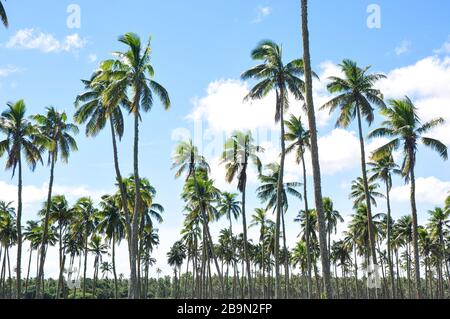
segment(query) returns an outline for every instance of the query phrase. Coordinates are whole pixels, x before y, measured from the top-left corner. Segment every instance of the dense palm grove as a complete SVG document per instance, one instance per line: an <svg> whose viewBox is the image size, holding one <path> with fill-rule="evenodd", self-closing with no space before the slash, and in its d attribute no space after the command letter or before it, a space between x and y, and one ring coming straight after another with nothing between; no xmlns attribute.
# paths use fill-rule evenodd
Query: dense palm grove
<svg viewBox="0 0 450 319"><path fill-rule="evenodd" d="M281 154L278 163L261 163L260 156L265 150L256 143L249 132L234 132L224 144L221 162L226 171L225 181L237 184L236 194L222 191L212 181L208 162L191 140L183 141L176 147L172 160L175 177L183 181L184 225L179 237L167 254L167 262L173 270L173 275L162 277L160 269L155 269L154 249L159 245L158 224L163 223L164 209L157 201L157 191L148 180L139 174L139 129L145 113L151 110L156 98L166 110L171 104L168 91L154 79L155 73L150 61L150 42L143 44L137 34L127 33L118 39L127 50L114 53L114 59L103 61L88 80L83 80L84 89L75 99L75 113L73 121L53 107L47 108L43 114L29 116L24 100L9 103L0 118L0 154L18 184L17 203L0 201L0 298L351 298L450 298L450 195L441 207L430 207L426 224L418 225L415 192L415 170L418 145L424 145L447 160L447 147L440 141L427 137L427 133L444 122L440 118L422 124L412 100L407 97L386 101L376 83L385 76L369 72L371 67L360 67L352 60L344 60L340 65L343 76L329 78L328 91L336 96L321 107L337 115L337 126L345 128L356 120L361 146L361 176L353 181L349 195L354 211L346 221L333 206L333 199L322 196L312 84L315 75L310 64L307 1L301 0L304 57L285 63L281 47L269 40L261 41L251 54L257 65L242 73L242 79L256 81L245 100L261 99L275 91L274 120L279 126ZM86 137L94 137L105 128L110 133L116 180L116 193L104 195L98 204L90 198L81 198L71 204L62 194L54 194L55 167L60 161L68 163L71 153L77 151L76 135L84 124ZM22 223L24 163L30 170L46 163L49 169L48 198L37 211L38 219ZM391 213L390 196L393 175L401 175L410 186L410 214L394 220ZM124 112L133 120L133 173L128 177L122 176L118 146L124 134ZM55 247L58 252L59 277L51 279L44 274L48 247ZM259 185L255 193L261 207L248 207L247 180L250 169L258 172ZM302 178L297 182L285 182L285 156L294 153ZM130 275L116 272L116 247L121 244L128 246ZM289 114L289 99L302 100L308 120ZM390 142L370 154L366 154L365 140L385 136ZM298 240L294 247L288 247L286 229L288 223L298 223ZM306 158L311 153L313 182L307 178ZM382 120L380 127L365 134L365 126L370 126L376 117ZM250 240L246 231L251 228L258 230L259 240ZM218 220L226 220L228 226L220 231L213 226ZM4 8L0 2L2 24L9 25ZM381 201L388 208L386 213L374 212ZM395 163L393 154L397 150L402 154L401 163ZM313 185L314 202L309 202L308 185ZM341 234L337 234L338 225L345 222L348 228ZM93 277L88 279L88 258L93 266ZM232 226L242 222L242 233L236 232ZM17 251L17 260L10 260L11 250ZM286 214L293 206L298 215L290 216ZM37 273L29 272L33 263ZM22 260L26 260L26 267L22 270ZM220 234L214 239L212 230ZM149 276L153 269L157 278Z"/></svg>

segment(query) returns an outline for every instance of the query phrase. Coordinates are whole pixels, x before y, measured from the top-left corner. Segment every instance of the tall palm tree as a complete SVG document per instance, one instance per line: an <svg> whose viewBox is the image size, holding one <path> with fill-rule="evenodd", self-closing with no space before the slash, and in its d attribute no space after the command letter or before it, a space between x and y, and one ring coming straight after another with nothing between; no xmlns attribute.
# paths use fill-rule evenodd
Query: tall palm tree
<svg viewBox="0 0 450 319"><path fill-rule="evenodd" d="M319 225L319 242L322 266L323 280L325 288L325 298L329 299L333 297L331 280L330 267L327 250L325 220L323 209L320 166L316 120L313 96L313 84L312 79L314 74L311 65L311 61L309 39L308 14L308 0L301 0L301 24L302 34L303 54L305 81L305 90L306 108L308 116L309 129L311 133L311 154L313 175L315 202Z"/></svg>
<svg viewBox="0 0 450 319"><path fill-rule="evenodd" d="M302 76L304 71L303 62L300 58L285 64L283 62L283 52L281 47L275 43L269 40L264 40L252 51L251 55L253 59L262 63L244 72L241 76L243 80L254 79L259 81L250 91L245 100L253 99L261 99L267 96L271 91L275 91L276 95L275 114L275 122L280 124L280 133L281 155L279 180L278 182L276 224L275 249L275 256L278 256L279 246L280 221L282 212L282 196L281 191L283 183L285 160L286 153L284 135L285 135L284 114L287 110L289 106L288 93L291 92L297 100L304 100L302 92L305 84L299 76ZM280 293L279 258L275 257L275 263L276 281L275 298L280 298Z"/></svg>
<svg viewBox="0 0 450 319"><path fill-rule="evenodd" d="M121 107L129 109L130 102L125 92L116 92L116 97L114 101L108 104L104 103L104 97L107 87L111 84L111 79L106 75L114 64L110 61L103 61L98 71L93 74L89 80L82 80L85 86L85 92L77 97L75 103L77 110L74 116L75 120L78 124L86 123L86 136L91 137L96 136L106 125L109 121L112 142L114 166L116 175L116 181L119 189L121 205L125 218L127 235L131 234L131 218L130 211L127 204L127 195L120 168L119 161L117 143L117 138L122 139L124 132L124 121ZM137 278L136 269L136 263L131 257L131 250L132 248L130 236L125 236L127 237L130 260L130 284L134 284Z"/></svg>
<svg viewBox="0 0 450 319"><path fill-rule="evenodd" d="M65 164L67 162L71 151L76 151L78 148L75 140L71 134L78 134L78 128L73 124L67 122L67 116L65 112L59 112L53 107L47 107L45 115L36 115L32 117L35 121L42 135L48 139L48 143L46 149L48 152L48 164L50 167L50 176L47 199L46 210L44 221L43 238L41 247L39 267L37 284L36 285L36 297L41 298L42 296L40 292L40 284L44 277L45 249L46 237L48 233L52 194L54 178L54 173L56 161L60 158Z"/></svg>
<svg viewBox="0 0 450 319"><path fill-rule="evenodd" d="M286 147L286 153L295 152L296 158L296 162L298 165L302 164L303 182L303 189L304 211L309 211L307 193L307 176L305 158L305 151L311 149L311 133L302 125L301 117L297 118L292 114L289 120L285 121L286 129L285 140L292 143ZM310 250L310 244L309 229L312 225L309 225L309 218L306 221L306 247L305 245L306 252L307 286L308 298L310 298L312 294L311 261Z"/></svg>
<svg viewBox="0 0 450 319"><path fill-rule="evenodd" d="M8 22L8 18L5 10L3 5L0 0L0 19L5 27L7 28L9 24Z"/></svg>
<svg viewBox="0 0 450 319"><path fill-rule="evenodd" d="M374 88L375 82L386 77L381 74L372 74L368 73L370 66L361 69L354 61L349 60L345 60L339 65L344 75L344 78L336 77L330 77L330 83L326 86L331 93L340 93L335 97L325 104L321 109L329 109L331 115L338 107L340 111L336 126L345 128L349 126L352 120L357 119L360 144L361 160L362 178L368 215L368 223L372 225L372 211L367 174L364 138L362 125L363 117L370 126L374 119L374 110L372 104L381 107L385 107L382 94L378 89ZM374 235L370 234L370 239L372 262L375 267L377 266L376 250ZM369 224L369 230L372 234L371 227Z"/></svg>
<svg viewBox="0 0 450 319"><path fill-rule="evenodd" d="M142 118L142 112L146 112L150 111L154 103L154 94L160 99L165 109L169 109L171 103L168 93L164 87L154 80L154 71L153 67L150 63L150 53L151 55L150 40L144 47L138 35L133 33L127 33L119 38L119 42L125 44L129 49L125 52L116 52L118 59L112 63L112 68L104 75L113 80L107 88L103 101L106 104L116 105L129 89L134 93L130 100L130 107L129 111L133 114L134 120L133 172L135 180L135 202L132 220L131 235L131 260L137 263L139 223L139 213L141 202L140 194L139 171L139 124ZM130 278L131 285L129 293L131 298L139 298L139 288L135 278Z"/></svg>
<svg viewBox="0 0 450 319"><path fill-rule="evenodd" d="M225 164L226 174L225 178L228 183L230 183L236 178L238 182L237 187L242 196L241 203L241 211L243 228L244 244L244 255L249 286L249 296L251 300L253 297L253 290L249 254L248 252L247 241L246 201L247 171L250 164L252 164L257 168L258 172L261 172L261 162L258 156L258 153L264 150L259 146L254 144L254 141L250 132L245 133L241 132L234 132L231 137L225 142L224 149L221 160Z"/></svg>
<svg viewBox="0 0 450 319"><path fill-rule="evenodd" d="M178 169L174 178L178 178L184 173L186 173L186 182L184 195L185 200L195 205L197 212L201 217L200 219L203 225L204 231L206 234L206 242L213 259L218 274L223 296L225 291L222 274L214 252L213 243L208 223L210 218L208 210L213 207L210 207L211 200L216 201L218 192L212 184L213 184L208 178L209 166L204 156L200 155L196 146L194 146L192 140L179 142L172 157L172 169Z"/></svg>
<svg viewBox="0 0 450 319"><path fill-rule="evenodd" d="M0 132L6 135L5 139L0 141L0 158L7 152L6 170L12 169L13 177L18 169L18 195L16 220L17 234L17 297L21 299L21 274L22 242L21 226L22 212L22 169L23 157L31 170L34 170L38 162L42 162L41 151L39 147L43 141L36 127L26 119L25 115L26 111L26 106L24 100L20 100L14 103L8 103L8 109L1 114L0 119Z"/></svg>
<svg viewBox="0 0 450 319"><path fill-rule="evenodd" d="M391 215L390 192L392 188L392 175L400 173L398 166L394 161L393 157L391 152L391 154L387 154L383 157L379 159L368 163L369 167L371 167L370 171L373 175L369 179L369 184L370 181L379 180L385 183L385 187L387 207L387 223L386 227L387 231L387 243L388 265L389 269L391 286L392 296L395 300L396 296L396 292L395 281L394 275L392 254L391 247L391 235L392 229L391 220Z"/></svg>
<svg viewBox="0 0 450 319"><path fill-rule="evenodd" d="M448 160L448 154L447 147L441 142L435 139L423 136L428 132L434 128L444 123L443 118L438 118L425 123L421 122L414 104L407 96L401 100L393 100L389 101L390 106L382 109L382 113L386 118L381 127L371 132L369 137L391 137L391 141L374 152L374 156L376 159L385 155L385 154L402 147L404 159L401 169L406 182L410 182L411 187L410 196L411 208L413 223L413 236L415 279L416 285L415 290L417 299L421 297L420 272L420 265L418 245L418 235L417 231L418 227L416 202L415 195L416 190L415 175L416 155L419 142L420 143L436 151L443 160Z"/></svg>

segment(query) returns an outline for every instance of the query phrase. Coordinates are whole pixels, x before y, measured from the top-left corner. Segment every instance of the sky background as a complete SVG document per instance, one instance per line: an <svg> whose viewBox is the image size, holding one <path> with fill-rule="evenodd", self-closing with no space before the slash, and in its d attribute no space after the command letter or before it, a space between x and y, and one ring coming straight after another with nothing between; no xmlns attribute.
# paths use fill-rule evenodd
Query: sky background
<svg viewBox="0 0 450 319"><path fill-rule="evenodd" d="M165 206L164 223L158 226L162 245L154 252L158 266L166 275L172 272L166 264L166 252L178 238L183 220L183 202L179 199L183 181L176 181L170 168L172 151L179 138L191 132L213 167L213 176L220 189L235 190L235 185L225 185L223 169L217 165L224 138L235 129L252 129L258 142L267 150L261 155L264 165L277 160L278 151L277 128L273 123L274 109L274 95L253 104L241 101L252 84L239 81L240 73L256 64L250 59L250 52L261 39L271 39L283 45L284 60L289 61L302 56L299 1L239 0L147 1L141 0L53 1L49 0L35 1L15 0L4 3L10 22L9 29L0 28L0 109L5 109L8 101L25 100L29 114L43 113L46 106L52 105L73 115L75 97L84 90L80 79L87 79L102 60L110 58L110 52L125 49L117 40L119 35L132 31L140 35L143 41L152 36L152 63L155 69L155 79L166 87L172 100L172 109L166 113L158 102L151 112L144 116L141 132L140 159L141 176L148 178L158 191L155 201ZM334 1L310 1L310 29L312 63L321 80L314 83L315 104L319 107L332 97L326 92L327 77L340 74L337 64L345 58L353 59L361 66L372 65L372 71L386 73L389 77L378 85L387 98L400 98L407 94L414 100L424 121L441 115L448 121L446 125L430 134L450 146L450 32L448 22L449 2L445 0L421 1L366 1L362 0ZM336 208L347 220L352 211L352 204L348 197L351 181L360 175L358 138L353 124L346 130L334 128L336 116L318 111L319 140L324 196L331 196ZM105 131L93 140L85 138L82 126L78 141L79 152L72 154L68 165L58 164L56 170L55 194L65 194L72 203L80 196L90 196L97 201L102 195L113 192L115 178L109 132ZM450 187L449 164L430 151L420 147L417 166L417 197L420 223L426 222L428 210L442 203ZM49 171L47 167L38 167L34 173L24 171L24 221L34 219L46 196ZM400 179L396 179L392 195L393 219L409 213L409 189ZM128 175L132 170L132 121L128 117L124 137L119 147L122 175ZM286 218L289 247L293 247L300 227L292 221L304 204L292 198ZM16 200L16 179L11 179L11 173L0 170L0 200ZM248 219L255 208L264 206L255 198L256 174L251 173L248 194ZM374 3L381 12L380 28L369 28L367 21L371 14L367 8ZM301 181L300 169L291 158L287 159L287 180ZM46 267L46 275L57 276L56 250L50 250ZM118 273L128 274L126 247L121 245L118 258ZM72 4L81 9L79 28L72 28L70 21ZM290 112L300 115L301 104L291 99ZM369 151L383 144L383 140L367 140ZM227 224L222 221L212 225L214 235ZM385 212L385 204L380 200L375 212ZM380 123L379 115L372 128L364 127L365 134ZM250 230L252 239L257 240L257 229Z"/></svg>

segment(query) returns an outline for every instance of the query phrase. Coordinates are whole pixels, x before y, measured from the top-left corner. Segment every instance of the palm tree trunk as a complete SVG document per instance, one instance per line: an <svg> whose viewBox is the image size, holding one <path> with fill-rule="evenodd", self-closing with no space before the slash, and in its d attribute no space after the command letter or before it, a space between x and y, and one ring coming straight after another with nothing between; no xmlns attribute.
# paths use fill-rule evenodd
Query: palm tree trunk
<svg viewBox="0 0 450 319"><path fill-rule="evenodd" d="M386 188L387 210L387 242L388 264L390 276L390 279L392 295L393 299L396 299L396 291L394 273L392 260L391 241L391 224L390 226L391 218L390 193L390 186L387 181L386 184Z"/></svg>
<svg viewBox="0 0 450 319"><path fill-rule="evenodd" d="M285 253L284 263L285 269L285 298L288 299L290 298L290 280L289 263L289 259L286 241L286 233L285 222L284 213L283 212L281 216L282 218L283 241L283 245Z"/></svg>
<svg viewBox="0 0 450 319"><path fill-rule="evenodd" d="M28 289L29 277L31 265L32 255L33 250L31 244L30 247L30 251L28 263L27 274L25 285L25 295L27 295Z"/></svg>
<svg viewBox="0 0 450 319"><path fill-rule="evenodd" d="M248 288L249 298L252 299L253 297L253 289L252 284L250 260L248 250L247 228L246 215L246 180L243 182L242 199L242 217L243 229L244 251L244 257L246 265L247 274L248 280ZM247 178L245 176L244 179L246 179Z"/></svg>
<svg viewBox="0 0 450 319"><path fill-rule="evenodd" d="M326 244L326 232L323 208L321 182L320 164L319 159L318 141L312 87L312 73L309 43L308 14L308 0L301 0L302 32L304 56L303 54L305 73L306 103L307 107L308 119L311 136L311 153L313 174L315 202L319 227L319 240L323 278L325 289L325 298L330 299L333 297L330 270L330 266L328 258L328 254Z"/></svg>
<svg viewBox="0 0 450 319"><path fill-rule="evenodd" d="M279 107L280 117L280 132L281 150L280 169L278 178L276 200L276 214L275 237L275 299L281 299L281 291L280 268L280 259L279 261L280 253L279 244L280 236L280 223L281 215L283 212L283 202L282 198L283 184L284 171L285 159L285 144L284 137L285 133L284 122L284 106L285 92L283 89L283 85L280 85L280 91L278 94L277 107Z"/></svg>
<svg viewBox="0 0 450 319"><path fill-rule="evenodd" d="M139 220L141 200L140 188L139 165L139 114L137 110L140 109L136 106L134 114L134 138L133 161L133 166L135 185L135 192L134 209L132 218L131 235L131 261L137 268L138 241L139 225ZM138 279L140 275L135 272L136 278L130 278L130 289L129 293L132 295L128 296L132 299L139 299L139 290L140 284ZM138 93L137 93L134 101L139 101L140 98ZM139 102L134 102L137 104Z"/></svg>
<svg viewBox="0 0 450 319"><path fill-rule="evenodd" d="M55 156L54 150L50 155L51 157L50 178L49 183L48 194L47 198L46 211L44 219L44 226L42 242L40 248L41 250L39 266L38 279L36 285L36 299L42 298L40 287L41 280L44 280L44 268L46 253L46 248L48 233L50 212L52 192L52 189L54 180Z"/></svg>
<svg viewBox="0 0 450 319"><path fill-rule="evenodd" d="M371 254L372 262L374 267L374 271L378 271L377 267L378 261L377 263L375 237L373 223L371 205L371 200L369 192L368 180L367 175L365 148L362 127L361 112L358 104L356 108L358 123L358 128L360 145L361 157L361 162L362 174L367 210L368 228Z"/></svg>
<svg viewBox="0 0 450 319"><path fill-rule="evenodd" d="M56 297L55 299L59 299L60 297L60 291L63 284L63 279L62 277L63 273L62 268L63 270L63 263L62 258L63 260L62 251L62 240L63 242L62 235L62 224L61 220L58 221L59 237L59 241L58 239L59 245L59 271L58 282L57 286Z"/></svg>
<svg viewBox="0 0 450 319"><path fill-rule="evenodd" d="M131 218L129 213L127 201L126 190L123 184L123 181L119 165L116 135L112 118L110 117L109 121L110 125L113 150L114 165L116 174L116 179L119 187L120 193L121 202L125 217L125 224L127 232L127 238L129 253L130 273L129 288L134 286L136 279L136 265L133 261L135 257L132 250L131 233ZM129 298L132 298L132 294L130 294L131 289L129 289L129 293Z"/></svg>
<svg viewBox="0 0 450 319"><path fill-rule="evenodd" d="M112 243L112 264L114 280L114 288L115 298L118 299L118 290L117 277L116 270L115 251L115 237L113 234Z"/></svg>
<svg viewBox="0 0 450 319"><path fill-rule="evenodd" d="M21 268L22 246L22 231L21 227L22 209L22 165L21 156L19 152L18 159L18 205L16 218L17 236L17 265L16 263L17 271L16 273L17 277L17 283L16 281L17 289L17 299L21 299Z"/></svg>
<svg viewBox="0 0 450 319"><path fill-rule="evenodd" d="M307 271L307 297L310 299L312 296L312 287L311 268L311 264L310 241L310 226L309 213L307 193L307 179L306 166L304 158L304 149L301 152L301 158L303 174L303 192L305 212L306 222L306 237Z"/></svg>
<svg viewBox="0 0 450 319"><path fill-rule="evenodd" d="M416 203L415 194L416 189L415 178L415 155L414 150L410 148L409 150L410 160L410 176L411 184L410 195L411 207L413 223L413 228L412 235L414 250L414 259L415 281L415 290L416 298L419 299L421 298L421 293L420 270L419 248L418 241L418 223Z"/></svg>
<svg viewBox="0 0 450 319"><path fill-rule="evenodd" d="M87 265L88 247L88 236L89 232L87 222L88 224L87 217L85 221L84 248L84 264L83 283L83 299L85 298L86 290L86 279Z"/></svg>

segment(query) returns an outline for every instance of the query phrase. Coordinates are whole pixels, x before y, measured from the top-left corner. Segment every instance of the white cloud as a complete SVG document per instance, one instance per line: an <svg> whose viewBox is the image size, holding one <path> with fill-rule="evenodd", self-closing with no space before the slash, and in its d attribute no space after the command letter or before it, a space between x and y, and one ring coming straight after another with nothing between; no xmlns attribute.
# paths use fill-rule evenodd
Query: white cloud
<svg viewBox="0 0 450 319"><path fill-rule="evenodd" d="M271 14L273 8L260 6L255 10L257 11L257 15L255 19L251 21L253 22L251 23L257 23L261 22L267 17Z"/></svg>
<svg viewBox="0 0 450 319"><path fill-rule="evenodd" d="M65 195L68 201L72 203L81 197L90 197L97 203L103 195L108 194L109 191L93 189L85 185L73 186L59 185L55 184L53 188L53 195L59 195L57 194ZM45 201L47 197L48 188L48 184L44 184L40 186L32 185L23 185L23 204L25 209L32 208L36 211L41 208L41 203ZM17 202L17 186L15 185L0 181L0 200L11 202Z"/></svg>
<svg viewBox="0 0 450 319"><path fill-rule="evenodd" d="M441 47L440 49L434 50L434 53L439 54L450 54L450 35L448 39Z"/></svg>
<svg viewBox="0 0 450 319"><path fill-rule="evenodd" d="M418 113L422 121L428 121L437 117L443 117L447 122L442 126L429 133L430 137L437 138L448 145L450 145L450 57L448 56L441 58L437 56L431 56L423 59L412 65L392 70L387 75L387 79L381 81L379 87L387 98L401 98L407 95L412 99L418 109Z"/></svg>
<svg viewBox="0 0 450 319"><path fill-rule="evenodd" d="M7 65L9 66L1 67L0 68L0 77L7 77L12 74L17 73L22 71L22 69L16 66L12 65Z"/></svg>
<svg viewBox="0 0 450 319"><path fill-rule="evenodd" d="M398 56L402 55L409 52L411 48L411 42L407 40L403 40L395 49L395 54Z"/></svg>
<svg viewBox="0 0 450 319"><path fill-rule="evenodd" d="M86 40L82 38L76 33L67 36L62 40L58 40L53 34L45 33L35 29L31 28L29 29L22 29L18 31L10 38L6 44L7 48L21 49L34 50L38 50L45 53L64 52L69 52L83 48L86 44Z"/></svg>
<svg viewBox="0 0 450 319"><path fill-rule="evenodd" d="M418 203L422 203L436 205L443 205L445 199L448 195L450 188L450 181L442 181L437 178L433 176L425 178L421 177L416 179L416 199ZM394 201L403 202L408 202L410 199L410 185L401 185L403 186L394 187L391 193L391 197Z"/></svg>

